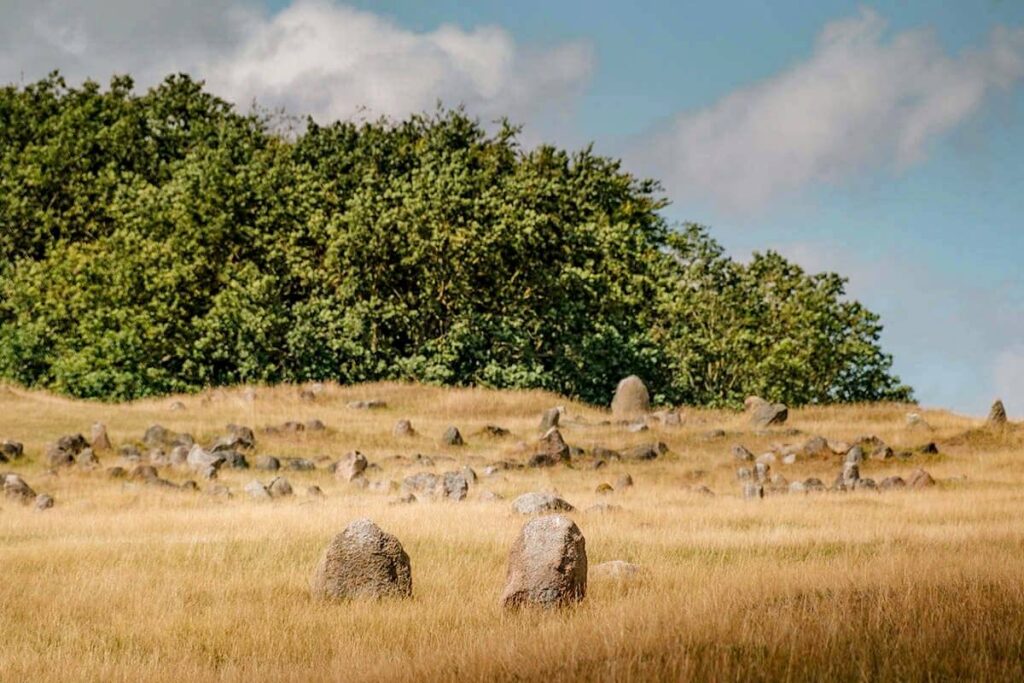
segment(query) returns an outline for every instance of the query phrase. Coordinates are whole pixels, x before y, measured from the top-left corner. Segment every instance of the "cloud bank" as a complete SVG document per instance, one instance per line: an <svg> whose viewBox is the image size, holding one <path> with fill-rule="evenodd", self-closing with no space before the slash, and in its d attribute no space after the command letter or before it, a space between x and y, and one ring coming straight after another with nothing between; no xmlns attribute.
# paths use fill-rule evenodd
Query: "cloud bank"
<svg viewBox="0 0 1024 683"><path fill-rule="evenodd" d="M953 56L946 53L930 30L912 30L890 36L883 18L866 8L859 15L827 24L820 33L811 56L771 78L740 89L705 108L679 114L640 146L635 159L646 168L653 168L675 198L710 198L721 210L752 210L818 183L834 183L877 168L904 169L925 159L931 142L975 114L992 93L1010 88L1024 76L1024 29L996 29L985 44Z"/></svg>
<svg viewBox="0 0 1024 683"><path fill-rule="evenodd" d="M203 2L108 0L84 3L73 0L15 0L4 4L0 35L0 82L32 81L58 67L73 83L89 77L104 83L112 74L130 71L142 86L152 85L170 72L184 71L203 77L215 92L245 107L255 99L262 107L284 107L291 113L329 120L360 115L402 117L414 112L432 110L439 100L450 106L465 104L472 114L486 118L506 115L520 122L570 109L591 75L594 53L587 43L568 42L542 48L520 45L501 27L485 26L467 30L450 24L429 32L412 32L383 17L326 0L298 0L276 14L267 15L252 0L207 0Z"/></svg>

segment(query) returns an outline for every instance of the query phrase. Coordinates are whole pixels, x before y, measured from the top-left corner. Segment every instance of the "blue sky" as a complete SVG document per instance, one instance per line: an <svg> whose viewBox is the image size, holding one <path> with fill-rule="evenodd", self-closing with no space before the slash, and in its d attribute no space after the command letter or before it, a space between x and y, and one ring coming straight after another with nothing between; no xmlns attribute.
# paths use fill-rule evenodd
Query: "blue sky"
<svg viewBox="0 0 1024 683"><path fill-rule="evenodd" d="M505 113L525 125L525 139L575 147L593 141L599 151L622 157L632 172L661 178L673 203L667 218L702 222L739 259L754 250L777 249L812 270L834 270L850 277L850 292L884 317L884 344L903 379L914 386L922 403L980 415L998 394L1012 415L1024 418L1024 162L1024 4L1015 0L868 3L828 2L514 2L274 0L154 0L145 4L124 0L0 0L0 81L31 80L59 67L73 80L130 70L144 87L171 70L187 70L206 78L213 89L245 106L254 100L325 119L381 113L399 116L432 106L436 100L464 104L486 121Z"/></svg>

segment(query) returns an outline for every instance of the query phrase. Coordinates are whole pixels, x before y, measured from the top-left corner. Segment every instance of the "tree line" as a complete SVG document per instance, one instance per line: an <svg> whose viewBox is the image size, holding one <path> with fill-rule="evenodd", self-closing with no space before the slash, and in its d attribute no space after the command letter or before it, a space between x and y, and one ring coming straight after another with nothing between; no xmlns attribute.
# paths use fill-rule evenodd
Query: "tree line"
<svg viewBox="0 0 1024 683"><path fill-rule="evenodd" d="M71 87L56 73L35 83L0 88L0 378L81 397L118 400L248 382L365 381L391 379L504 388L544 388L604 405L620 377L635 373L647 381L657 402L736 406L750 393L794 404L911 399L879 344L880 318L844 294L845 279L835 274L810 274L771 250L742 264L730 258L702 225L669 226L660 212L668 204L657 182L627 174L616 160L582 150L520 146L518 128L505 121L488 128L459 109L442 109L404 119L318 124L311 119L285 131L281 116L241 112L186 75L173 75L141 95L128 76Z"/></svg>

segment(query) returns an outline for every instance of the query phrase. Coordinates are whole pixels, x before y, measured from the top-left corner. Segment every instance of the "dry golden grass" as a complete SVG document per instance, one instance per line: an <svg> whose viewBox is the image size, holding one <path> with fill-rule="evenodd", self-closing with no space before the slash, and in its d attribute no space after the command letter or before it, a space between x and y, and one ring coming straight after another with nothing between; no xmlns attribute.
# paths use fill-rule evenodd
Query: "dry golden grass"
<svg viewBox="0 0 1024 683"><path fill-rule="evenodd" d="M616 447L662 439L672 452L655 463L614 463L605 469L512 471L481 480L464 503L387 504L392 497L336 483L325 471L286 474L297 491L293 498L258 505L240 491L251 478L270 479L267 472L226 472L220 479L237 493L232 500L111 480L102 471L47 474L41 460L46 442L103 420L115 445L139 438L153 422L209 439L231 421L259 428L293 419L321 418L331 429L325 434L258 436L260 453L338 457L357 447L383 467L371 477L399 480L414 470L387 460L394 453L448 456L478 468L497 457L526 458L514 443L534 440L540 411L558 403L593 423L606 417L600 411L539 392L506 393L391 385L328 387L317 403L300 402L296 387L260 388L251 402L238 389L182 398L188 409L171 413L168 399L115 406L71 401L39 393L0 388L0 436L25 442L27 459L1 468L21 472L36 490L56 496L57 507L42 513L0 499L0 681L95 681L626 680L1023 680L1024 676L1024 481L1022 433L977 430L981 422L941 412L923 412L934 431L922 433L904 427L905 406L869 405L792 411L789 424L805 434L798 437L755 436L739 414L686 410L686 425L629 435L622 427L568 425L562 430L570 445ZM644 566L643 578L627 583L592 578L582 606L559 612L503 613L498 605L508 549L524 519L512 514L507 501L481 502L481 490L505 494L554 488L581 510L571 515L586 535L590 564L621 558ZM863 466L862 475L878 478L924 465L940 483L928 491L777 496L758 502L741 501L728 446L739 440L757 454L774 441L799 441L814 433L839 441L874 433L895 447L938 441L943 454ZM414 599L325 605L309 600L306 583L323 545L353 518L367 515L402 541L413 562ZM792 480L812 475L830 482L839 468L839 459L774 466ZM447 425L457 424L469 442L460 449L443 449L436 441ZM601 497L593 489L628 470L636 487ZM405 442L392 438L391 427L401 417L410 418L421 436ZM510 428L514 438L496 441L472 435L489 422ZM390 407L371 412L346 409L347 400L382 397ZM308 500L302 492L313 482L325 489L323 501ZM622 506L618 513L585 512L598 501ZM703 482L718 494L708 499L686 489ZM730 432L723 440L701 438L712 427ZM165 476L179 482L187 475L167 470ZM438 460L438 473L454 463Z"/></svg>

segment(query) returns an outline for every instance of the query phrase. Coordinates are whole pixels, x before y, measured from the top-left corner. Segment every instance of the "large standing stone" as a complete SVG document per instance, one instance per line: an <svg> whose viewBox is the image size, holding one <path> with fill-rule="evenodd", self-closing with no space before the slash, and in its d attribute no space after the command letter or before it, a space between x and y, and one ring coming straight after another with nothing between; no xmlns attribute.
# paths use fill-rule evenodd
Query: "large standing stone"
<svg viewBox="0 0 1024 683"><path fill-rule="evenodd" d="M561 515L551 515L530 520L523 527L510 552L505 586L501 599L504 608L517 608L523 606L559 607L578 602L585 598L587 582L587 560L584 536L574 522Z"/></svg>
<svg viewBox="0 0 1024 683"><path fill-rule="evenodd" d="M991 426L1001 426L1007 424L1007 416L1004 405L1001 400L997 399L991 407L987 420L987 424Z"/></svg>
<svg viewBox="0 0 1024 683"><path fill-rule="evenodd" d="M311 595L318 600L331 600L357 598L407 597L412 595L412 579L410 561L400 542L393 536L384 532L368 519L358 519L352 523L327 546L314 572L311 583Z"/></svg>
<svg viewBox="0 0 1024 683"><path fill-rule="evenodd" d="M620 381L616 389L611 405L612 413L616 418L627 419L643 416L650 411L650 398L647 388L641 379L634 374Z"/></svg>
<svg viewBox="0 0 1024 683"><path fill-rule="evenodd" d="M552 494L539 492L530 492L517 497L513 502L512 506L514 511L521 514L534 514L542 512L557 512L561 511L572 512L575 508L563 499Z"/></svg>
<svg viewBox="0 0 1024 683"><path fill-rule="evenodd" d="M788 410L787 406L781 403L772 404L764 403L755 407L751 412L751 422L755 427L762 428L774 425L780 425L785 423L788 417Z"/></svg>

